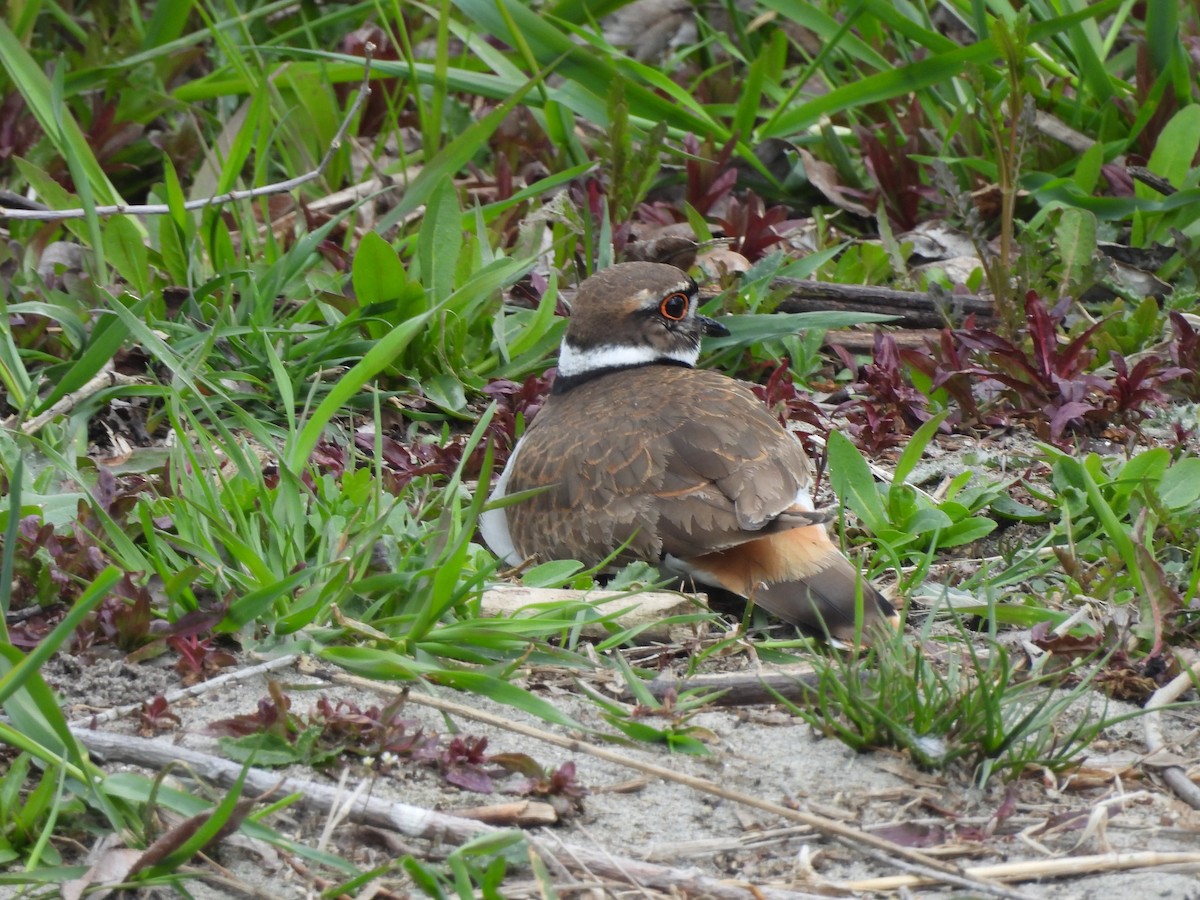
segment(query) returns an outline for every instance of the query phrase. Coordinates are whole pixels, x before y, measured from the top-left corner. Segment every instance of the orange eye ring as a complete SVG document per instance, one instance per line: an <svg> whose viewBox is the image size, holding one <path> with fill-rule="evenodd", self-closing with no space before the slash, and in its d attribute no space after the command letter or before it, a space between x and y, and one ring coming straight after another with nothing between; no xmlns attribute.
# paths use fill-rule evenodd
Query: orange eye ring
<svg viewBox="0 0 1200 900"><path fill-rule="evenodd" d="M690 299L687 294L680 292L674 292L663 298L660 304L660 313L662 317L671 321L681 321L686 317L690 307Z"/></svg>

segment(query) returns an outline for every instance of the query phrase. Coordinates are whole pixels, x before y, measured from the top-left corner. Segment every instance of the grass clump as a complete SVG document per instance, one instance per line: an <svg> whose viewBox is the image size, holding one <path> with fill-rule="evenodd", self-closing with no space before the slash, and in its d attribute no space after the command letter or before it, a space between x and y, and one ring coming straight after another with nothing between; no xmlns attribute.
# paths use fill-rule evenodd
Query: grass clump
<svg viewBox="0 0 1200 900"><path fill-rule="evenodd" d="M963 630L945 640L914 640L902 633L878 643L860 655L818 655L813 659L819 678L813 706L788 706L816 730L838 739L857 751L885 748L901 749L922 769L944 772L967 771L981 786L996 776L1009 780L1037 767L1059 772L1078 764L1082 753L1103 729L1120 720L1079 713L1088 702L1095 667L1083 660L1063 668L1051 654L1042 655L1029 665L996 640L982 641Z"/></svg>

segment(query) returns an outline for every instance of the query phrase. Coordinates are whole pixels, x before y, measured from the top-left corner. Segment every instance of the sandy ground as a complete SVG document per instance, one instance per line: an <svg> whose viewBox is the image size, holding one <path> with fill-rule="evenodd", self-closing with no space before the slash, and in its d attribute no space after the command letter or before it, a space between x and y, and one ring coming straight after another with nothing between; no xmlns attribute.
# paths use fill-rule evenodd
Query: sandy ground
<svg viewBox="0 0 1200 900"><path fill-rule="evenodd" d="M709 756L676 755L656 746L615 747L625 758L664 766L746 794L808 811L922 849L938 858L973 865L1121 852L1200 850L1200 816L1156 783L1153 769L1137 762L1144 748L1141 724L1136 719L1111 727L1091 749L1096 773L1122 769L1121 777L1077 788L1070 781L1028 776L1014 783L1011 793L999 781L980 791L964 776L921 773L900 754L881 752L857 754L774 707L752 707L701 712L691 722L708 733ZM540 833L542 846L555 848L559 841L781 891L843 894L835 885L901 873L894 860L847 845L764 812L582 753L565 750L513 732L409 703L403 714L430 732L487 737L489 753L526 753L550 769L570 759L588 792L577 817ZM85 667L72 660L47 672L80 724L97 710L139 701L178 685L170 669L105 660ZM1091 874L1014 886L1029 897L1112 898L1129 891L1135 897L1200 898L1200 866L1188 872L1157 870ZM245 888L195 884L194 897L303 897L317 894L274 849L243 841L216 852L216 858ZM511 799L459 790L430 769L404 765L380 775L355 762L345 774L351 788L369 778L369 795L447 812ZM253 677L171 704L182 725L155 739L202 752L218 752L208 723L252 711L267 694L265 677ZM344 823L334 829L330 847L363 868L384 864L408 848L437 855L447 850ZM306 713L319 696L350 701L363 708L386 703L386 699L329 682L319 667L309 676L289 667L276 673L297 712ZM1198 713L1194 709L1166 716L1168 746L1195 758ZM284 812L269 822L284 834L312 843L325 825L321 818ZM566 691L548 698L588 727L606 728L592 703ZM448 699L561 734L567 732L479 698L444 692ZM528 896L528 872L511 866L502 896ZM339 767L320 772L295 767L286 774L334 785L342 773ZM103 724L105 731L136 734L136 715ZM924 889L922 896L977 896L966 889ZM383 882L401 894L412 888L399 873ZM1006 797L1016 805L1002 823L993 822ZM1092 814L1106 803L1110 814Z"/></svg>

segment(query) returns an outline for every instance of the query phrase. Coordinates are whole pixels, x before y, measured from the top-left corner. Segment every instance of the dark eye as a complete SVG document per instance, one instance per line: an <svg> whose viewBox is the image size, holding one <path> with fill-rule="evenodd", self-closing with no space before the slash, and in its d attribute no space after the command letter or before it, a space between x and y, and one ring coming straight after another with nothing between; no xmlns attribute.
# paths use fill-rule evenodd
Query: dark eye
<svg viewBox="0 0 1200 900"><path fill-rule="evenodd" d="M685 318L690 306L690 301L687 295L677 291L664 297L660 305L660 313L666 319L679 322Z"/></svg>

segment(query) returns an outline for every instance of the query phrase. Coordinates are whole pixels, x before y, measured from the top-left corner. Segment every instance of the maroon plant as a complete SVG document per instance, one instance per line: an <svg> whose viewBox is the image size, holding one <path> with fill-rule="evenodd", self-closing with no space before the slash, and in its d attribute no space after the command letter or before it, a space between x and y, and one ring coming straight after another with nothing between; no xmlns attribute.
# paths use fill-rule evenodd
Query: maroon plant
<svg viewBox="0 0 1200 900"><path fill-rule="evenodd" d="M707 215L715 210L731 192L737 181L737 171L731 165L732 156L737 144L736 138L732 137L717 151L707 141L703 149L695 136L689 133L683 140L683 149L688 155L685 165L686 183L685 199L700 215Z"/></svg>
<svg viewBox="0 0 1200 900"><path fill-rule="evenodd" d="M488 755L486 736L457 735L445 742L437 733L427 734L417 722L400 717L401 702L362 710L352 702L321 697L307 716L291 713L291 702L278 682L268 682L269 697L261 699L255 712L220 720L209 725L209 732L238 740L225 747L248 756L261 750L254 738L263 734L273 738L268 764L279 765L294 761L317 765L328 764L347 754L369 759L383 772L401 763L434 768L445 781L463 789L481 793L493 793L497 788L497 778L507 773L521 777L505 781L505 793L545 796L564 815L586 793L577 780L573 763L567 763L550 773L525 754Z"/></svg>
<svg viewBox="0 0 1200 900"><path fill-rule="evenodd" d="M753 377L752 391L768 408L786 429L794 421L810 426L812 432L823 435L828 432L828 426L818 406L804 393L797 388L792 376L789 360L784 359L774 367L764 383ZM801 431L796 434L814 459L820 455L819 449L811 445L807 431Z"/></svg>
<svg viewBox="0 0 1200 900"><path fill-rule="evenodd" d="M820 409L809 397L797 388L791 374L790 361L784 358L772 370L765 382L753 384L751 390L777 417L782 425L787 426L789 422L798 421L806 423L822 430L827 430L822 421Z"/></svg>
<svg viewBox="0 0 1200 900"><path fill-rule="evenodd" d="M490 756L490 762L515 776L504 784L503 793L523 796L537 796L550 803L561 816L567 816L579 809L583 798L587 793L586 788L578 781L575 762L565 762L552 772L547 770L531 757L523 753L509 753Z"/></svg>
<svg viewBox="0 0 1200 900"><path fill-rule="evenodd" d="M259 699L254 713L238 715L214 721L208 725L206 730L213 734L238 737L260 734L269 734L288 742L304 728L301 719L291 713L291 699L285 695L281 685L273 680L268 680L268 696Z"/></svg>
<svg viewBox="0 0 1200 900"><path fill-rule="evenodd" d="M859 369L853 355L840 345L833 348L845 366L858 376L851 389L864 395L841 404L837 411L847 419L850 431L860 448L872 454L899 445L922 423L930 418L927 398L914 387L904 371L898 347L893 337L878 330L875 335L873 361Z"/></svg>
<svg viewBox="0 0 1200 900"><path fill-rule="evenodd" d="M127 572L98 606L96 611L84 621L76 631L76 648L80 649L100 643L111 644L125 651L135 650L149 643L153 638L151 631L153 610L150 594L146 588L135 584Z"/></svg>
<svg viewBox="0 0 1200 900"><path fill-rule="evenodd" d="M426 736L418 722L401 717L398 704L391 704L383 709L373 706L364 711L352 702L341 700L333 702L322 696L317 702L308 720L309 724L320 727L325 745L338 748L343 752L370 755L390 754L397 757L431 760L435 757L438 740L436 735Z"/></svg>
<svg viewBox="0 0 1200 900"><path fill-rule="evenodd" d="M419 440L403 443L390 436L379 437L381 457L385 467L383 473L386 487L391 493L398 494L416 477L439 475L449 477L459 467L467 436L457 435L448 439L445 444ZM357 448L368 454L373 454L377 437L373 431L359 430L353 439ZM477 468L482 458L482 449L473 460Z"/></svg>
<svg viewBox="0 0 1200 900"><path fill-rule="evenodd" d="M902 445L911 433L898 414L894 411L883 408L867 400L852 401L844 407L848 429L858 447L870 455L876 455L888 449Z"/></svg>
<svg viewBox="0 0 1200 900"><path fill-rule="evenodd" d="M603 222L608 215L609 198L602 180L593 176L583 179L573 181L568 189L571 199L591 223L593 234L599 234ZM618 254L629 240L631 227L629 221L617 222L610 219L613 248ZM593 266L598 265L598 260L587 260Z"/></svg>
<svg viewBox="0 0 1200 900"><path fill-rule="evenodd" d="M483 392L497 402L497 409L487 431L487 438L494 448L494 465L499 466L505 462L517 439L517 419L521 419L526 428L531 424L550 394L556 371L552 368L541 375L530 375L521 384L505 379L495 380L484 387Z"/></svg>
<svg viewBox="0 0 1200 900"><path fill-rule="evenodd" d="M1146 407L1165 403L1169 398L1159 385L1186 374L1186 370L1176 367L1164 368L1159 357L1152 355L1144 356L1130 370L1124 357L1115 351L1109 351L1115 375L1106 391L1107 399L1106 406L1109 411L1116 414L1125 425L1136 429L1139 423L1150 415Z"/></svg>
<svg viewBox="0 0 1200 900"><path fill-rule="evenodd" d="M168 702L163 695L159 694L149 700L145 701L139 712L139 733L145 737L153 737L163 732L177 729L181 724L180 717L172 711Z"/></svg>
<svg viewBox="0 0 1200 900"><path fill-rule="evenodd" d="M1096 354L1089 341L1103 322L1096 322L1065 344L1059 342L1059 331L1072 301L1066 298L1049 310L1037 294L1031 291L1026 298L1026 321L1032 353L991 331L980 329L960 331L958 335L962 343L973 352L976 364L968 373L1001 383L1008 400L1016 412L1027 417L1040 437L1059 443L1067 428L1104 413L1104 396L1110 388L1109 381L1088 372Z"/></svg>
<svg viewBox="0 0 1200 900"><path fill-rule="evenodd" d="M34 115L28 109L21 94L14 89L6 95L0 103L0 165L13 157L26 157L30 149L43 133Z"/></svg>
<svg viewBox="0 0 1200 900"><path fill-rule="evenodd" d="M227 668L236 664L237 660L235 656L214 646L213 638L200 638L193 634L176 634L165 638L166 644L180 655L174 667L185 685L191 685L209 679L223 668Z"/></svg>
<svg viewBox="0 0 1200 900"><path fill-rule="evenodd" d="M956 406L946 420L949 425L964 423L977 424L998 424L996 417L983 415L975 391L975 368L971 362L969 352L956 331L946 328L941 331L937 341L926 340L926 350L908 348L900 350L900 357L904 364L925 376L929 383L929 391L943 391ZM973 328L973 316L968 322L968 328Z"/></svg>
<svg viewBox="0 0 1200 900"><path fill-rule="evenodd" d="M919 223L919 210L922 200L936 198L936 191L928 185L922 184L920 165L914 158L920 151L919 132L923 116L915 96L903 121L903 130L879 131L862 128L858 130L859 141L864 153L864 164L876 186L876 191L862 193L861 200L865 206L874 210L880 197L893 227L907 231Z"/></svg>
<svg viewBox="0 0 1200 900"><path fill-rule="evenodd" d="M785 234L798 226L799 222L788 219L788 209L783 206L774 206L764 210L762 201L753 191L748 191L743 202L733 197L729 199L724 216L717 218L727 238L731 240L731 248L753 262L763 257L772 245L782 240Z"/></svg>
<svg viewBox="0 0 1200 900"><path fill-rule="evenodd" d="M688 133L683 140L683 148L687 156L684 166L685 179L684 200L702 216L707 216L723 208L738 180L738 171L730 164L737 140L733 138L717 151L707 142L703 147L694 135ZM639 221L660 225L667 225L688 220L681 204L658 202L639 204L637 215Z"/></svg>
<svg viewBox="0 0 1200 900"><path fill-rule="evenodd" d="M32 604L47 606L60 602L69 604L79 595L81 588L95 578L108 564L109 560L91 536L93 532L81 523L61 534L52 523L43 523L37 515L22 517L19 523L14 558L13 582L10 588L10 610L16 611Z"/></svg>
<svg viewBox="0 0 1200 900"><path fill-rule="evenodd" d="M488 741L486 737L455 736L438 754L436 761L440 774L449 783L462 788L480 793L492 793L495 788L491 773L485 767L489 760L486 750Z"/></svg>
<svg viewBox="0 0 1200 900"><path fill-rule="evenodd" d="M1171 360L1180 373L1171 388L1191 400L1200 400L1200 334L1180 312L1172 311L1169 316L1174 335L1169 343L1168 350Z"/></svg>

